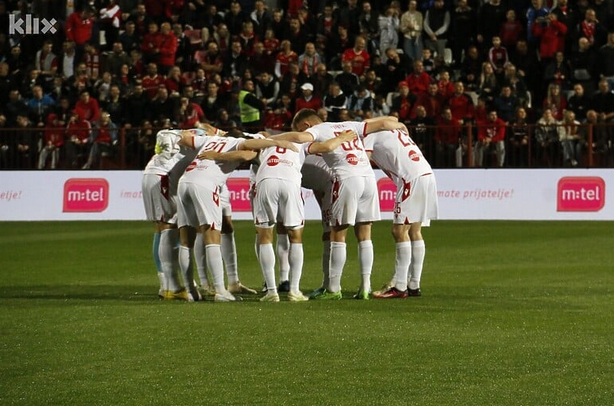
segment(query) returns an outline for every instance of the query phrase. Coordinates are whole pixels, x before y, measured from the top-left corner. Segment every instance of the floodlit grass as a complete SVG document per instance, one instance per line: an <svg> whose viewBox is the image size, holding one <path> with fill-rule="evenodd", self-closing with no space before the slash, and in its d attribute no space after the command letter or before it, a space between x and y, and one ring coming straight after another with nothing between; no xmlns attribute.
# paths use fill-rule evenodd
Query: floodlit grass
<svg viewBox="0 0 614 406"><path fill-rule="evenodd" d="M84 222L0 223L0 405L144 405L161 404L316 405L611 405L614 398L614 295L614 223L603 222L438 222L424 232L428 249L420 299L351 301L359 280L355 240L348 240L348 261L343 281L347 300L337 302L259 303L254 296L241 303L193 303L164 302L157 300L157 280L150 253L152 226L144 222ZM261 287L262 279L253 252L253 226L247 222L236 222L241 280L249 286ZM374 226L375 264L372 283L377 287L390 278L395 253L387 221ZM320 226L312 221L306 229L304 292L320 286Z"/></svg>

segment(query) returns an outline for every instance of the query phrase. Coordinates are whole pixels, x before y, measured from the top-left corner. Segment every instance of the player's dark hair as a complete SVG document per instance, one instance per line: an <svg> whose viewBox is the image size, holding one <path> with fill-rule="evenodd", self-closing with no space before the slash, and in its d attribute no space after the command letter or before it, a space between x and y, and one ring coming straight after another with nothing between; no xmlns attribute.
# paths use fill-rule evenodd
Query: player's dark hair
<svg viewBox="0 0 614 406"><path fill-rule="evenodd" d="M226 135L227 137L238 138L244 138L244 136L243 132L237 129L232 129L228 131Z"/></svg>
<svg viewBox="0 0 614 406"><path fill-rule="evenodd" d="M299 110L294 117L291 125L293 129L296 129L296 125L300 122L310 118L314 116L319 118L316 111L312 109L304 108L300 110Z"/></svg>

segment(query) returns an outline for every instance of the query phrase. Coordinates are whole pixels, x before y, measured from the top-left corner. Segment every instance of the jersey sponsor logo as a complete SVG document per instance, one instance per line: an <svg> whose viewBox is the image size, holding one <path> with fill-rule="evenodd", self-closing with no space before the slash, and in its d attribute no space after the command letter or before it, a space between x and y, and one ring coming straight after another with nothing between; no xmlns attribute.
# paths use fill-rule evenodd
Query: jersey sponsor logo
<svg viewBox="0 0 614 406"><path fill-rule="evenodd" d="M186 172L189 172L196 168L198 164L196 163L198 162L194 161L190 163L186 169Z"/></svg>
<svg viewBox="0 0 614 406"><path fill-rule="evenodd" d="M267 163L268 166L277 166L280 162L280 158L274 155L273 155L268 158Z"/></svg>
<svg viewBox="0 0 614 406"><path fill-rule="evenodd" d="M72 178L66 181L64 185L63 204L63 212L102 212L107 209L109 201L109 184L106 179L100 178L82 178L78 179Z"/></svg>
<svg viewBox="0 0 614 406"><path fill-rule="evenodd" d="M413 150L409 150L411 151L408 153L409 159L415 162L416 162L420 160L420 157L417 151Z"/></svg>
<svg viewBox="0 0 614 406"><path fill-rule="evenodd" d="M348 154L346 157L346 161L351 165L357 165L359 161L359 159L356 155L352 154Z"/></svg>
<svg viewBox="0 0 614 406"><path fill-rule="evenodd" d="M605 181L600 177L563 177L558 181L557 202L557 211L562 212L596 212L601 210L605 205Z"/></svg>

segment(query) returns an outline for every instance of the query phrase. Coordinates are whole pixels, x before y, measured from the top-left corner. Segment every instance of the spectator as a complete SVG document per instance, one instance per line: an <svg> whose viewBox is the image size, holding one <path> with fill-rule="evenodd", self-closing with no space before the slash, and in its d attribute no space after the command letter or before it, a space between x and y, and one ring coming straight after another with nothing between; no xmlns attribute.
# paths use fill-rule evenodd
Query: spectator
<svg viewBox="0 0 614 406"><path fill-rule="evenodd" d="M157 49L158 59L157 61L159 66L160 72L165 76L174 65L175 67L175 61L178 44L177 39L172 31L170 23L161 23L159 37L159 45Z"/></svg>
<svg viewBox="0 0 614 406"><path fill-rule="evenodd" d="M427 36L425 40L425 46L436 51L439 56L443 56L446 47L448 36L448 31L450 27L450 14L444 7L444 0L435 0L432 8L427 11L424 20L424 30Z"/></svg>
<svg viewBox="0 0 614 406"><path fill-rule="evenodd" d="M359 78L362 77L370 65L370 57L368 53L365 49L366 45L366 39L363 37L357 37L354 44L354 48L347 49L343 52L342 63L347 61L351 62L351 69L352 73L356 74Z"/></svg>
<svg viewBox="0 0 614 406"><path fill-rule="evenodd" d="M227 130L229 130L237 127L237 123L234 120L230 119L228 111L225 109L220 109L218 112L217 119L214 123L215 127Z"/></svg>
<svg viewBox="0 0 614 406"><path fill-rule="evenodd" d="M475 158L477 167L490 166L484 162L484 155L488 154L494 150L496 157L498 167L503 167L505 162L505 135L506 129L505 122L498 117L496 110L489 110L486 121L477 123L478 129L478 140L476 146L476 154Z"/></svg>
<svg viewBox="0 0 614 406"><path fill-rule="evenodd" d="M614 119L614 94L611 90L608 82L606 79L602 79L598 85L598 91L593 95L591 103L591 108L597 112L599 116L599 120L606 123L612 122Z"/></svg>
<svg viewBox="0 0 614 406"><path fill-rule="evenodd" d="M124 32L119 35L119 40L122 44L122 47L125 52L129 53L133 50L137 50L140 49L141 43L141 38L136 30L136 26L134 21L126 21Z"/></svg>
<svg viewBox="0 0 614 406"><path fill-rule="evenodd" d="M534 52L529 52L528 43L524 40L520 40L516 45L516 50L512 58L512 63L516 66L518 75L523 78L528 88L534 90L540 88L542 83L541 76L541 67Z"/></svg>
<svg viewBox="0 0 614 406"><path fill-rule="evenodd" d="M549 18L550 9L543 4L543 0L532 0L532 6L528 8L526 13L527 29L527 40L531 45L535 45L537 41L539 35L535 34L536 30L540 31L544 25L548 24ZM536 27L541 27L538 29L534 28Z"/></svg>
<svg viewBox="0 0 614 406"><path fill-rule="evenodd" d="M142 82L143 88L145 92L150 99L153 99L156 95L160 86L165 86L166 80L164 76L158 74L158 69L157 64L153 63L149 63L147 66L147 74L143 77Z"/></svg>
<svg viewBox="0 0 614 406"><path fill-rule="evenodd" d="M587 38L591 46L598 48L605 43L606 33L606 29L603 24L598 21L597 16L594 9L587 9L585 13L585 18L579 23L578 28L578 38L583 37Z"/></svg>
<svg viewBox="0 0 614 406"><path fill-rule="evenodd" d="M218 44L214 41L209 41L206 46L206 51L197 50L194 56L194 61L197 67L199 67L203 69L206 78L210 78L213 73L222 74L224 66L223 58L219 50Z"/></svg>
<svg viewBox="0 0 614 406"><path fill-rule="evenodd" d="M332 82L329 88L328 94L324 97L323 102L323 106L328 113L328 117L329 121L334 122L338 122L340 119L340 111L347 108L347 96L343 92L340 87L338 83Z"/></svg>
<svg viewBox="0 0 614 406"><path fill-rule="evenodd" d="M327 44L326 51L326 59L332 70L340 70L341 68L342 57L345 51L351 48L355 40L353 36L350 36L347 26L339 25L336 30L331 39Z"/></svg>
<svg viewBox="0 0 614 406"><path fill-rule="evenodd" d="M79 165L79 158L85 156L89 149L91 126L90 122L85 120L77 113L73 112L70 116L66 131L66 140L65 144L67 162L70 169L76 169Z"/></svg>
<svg viewBox="0 0 614 406"><path fill-rule="evenodd" d="M119 5L117 4L115 0L108 0L107 5L99 9L100 18L98 21L99 27L101 32L104 32L105 43L108 48L114 44L115 44L119 36L119 32L122 16L122 12Z"/></svg>
<svg viewBox="0 0 614 406"><path fill-rule="evenodd" d="M87 162L81 169L90 169L93 164L99 159L101 155L109 155L112 151L112 147L117 140L117 126L112 122L108 113L103 112L100 117L100 121L94 128L91 133L90 140L91 147Z"/></svg>
<svg viewBox="0 0 614 406"><path fill-rule="evenodd" d="M562 95L560 86L553 83L548 86L547 95L543 102L543 109L549 109L554 119L558 121L562 120L564 111L567 106L567 102L564 96Z"/></svg>
<svg viewBox="0 0 614 406"><path fill-rule="evenodd" d="M121 97L120 89L118 85L114 84L110 86L109 95L106 100L102 105L103 109L109 114L112 122L116 123L116 125L121 125L125 124L127 120L126 103L125 99Z"/></svg>
<svg viewBox="0 0 614 406"><path fill-rule="evenodd" d="M439 75L439 79L436 84L438 89L438 93L441 97L443 102L446 103L448 100L455 92L454 85L450 79L450 73L444 69Z"/></svg>
<svg viewBox="0 0 614 406"><path fill-rule="evenodd" d="M343 26L347 28L348 32L351 36L355 36L359 34L360 30L360 16L362 11L357 4L357 0L348 0L346 4L339 8L338 15L339 13L339 20L340 26Z"/></svg>
<svg viewBox="0 0 614 406"><path fill-rule="evenodd" d="M430 75L432 79L436 76L435 64L435 60L433 57L433 53L429 47L423 49L421 58L419 59L422 63L425 72Z"/></svg>
<svg viewBox="0 0 614 406"><path fill-rule="evenodd" d="M52 108L55 104L55 100L43 93L43 88L40 86L34 86L32 98L27 103L29 120L31 120L32 125L38 127L44 127L47 120L47 117Z"/></svg>
<svg viewBox="0 0 614 406"><path fill-rule="evenodd" d="M516 111L514 120L512 120L508 129L508 154L507 152L509 166L514 168L523 167L527 167L528 163L527 161L529 154L529 127L527 121L527 115L526 111L523 107L519 107Z"/></svg>
<svg viewBox="0 0 614 406"><path fill-rule="evenodd" d="M384 15L380 15L378 19L379 31L379 51L382 58L382 62L386 64L387 58L386 50L390 48L395 49L398 47L399 37L398 38L399 24L399 20L398 9L391 6L387 7Z"/></svg>
<svg viewBox="0 0 614 406"><path fill-rule="evenodd" d="M292 97L298 97L300 93L299 88L303 83L307 82L307 78L304 73L300 71L297 62L292 62L289 64L289 68L286 74L281 78L280 85L280 92L288 94Z"/></svg>
<svg viewBox="0 0 614 406"><path fill-rule="evenodd" d="M13 89L9 91L9 99L8 103L4 106L3 111L6 118L6 125L9 129L16 125L17 114L22 114L28 111L28 107L24 101L18 89Z"/></svg>
<svg viewBox="0 0 614 406"><path fill-rule="evenodd" d="M501 38L497 36L492 38L492 42L493 46L489 49L488 58L498 80L502 79L504 75L505 67L509 60L507 49L501 45Z"/></svg>
<svg viewBox="0 0 614 406"><path fill-rule="evenodd" d="M501 83L501 87L506 86L510 88L514 97L518 98L518 100L520 105L525 105L528 97L527 93L527 89L526 85L524 81L517 73L516 67L512 64L508 63L505 68L505 74Z"/></svg>
<svg viewBox="0 0 614 406"><path fill-rule="evenodd" d="M291 124L295 109L292 104L292 100L288 94L282 94L273 110L269 108L265 114L265 129L283 130L288 128ZM297 103L302 99L298 98Z"/></svg>
<svg viewBox="0 0 614 406"><path fill-rule="evenodd" d="M360 31L361 35L365 36L367 40L378 40L379 38L378 15L377 11L372 9L370 1L364 1L362 4L362 11L359 17L359 23Z"/></svg>
<svg viewBox="0 0 614 406"><path fill-rule="evenodd" d="M314 87L314 95L318 96L321 100L327 93L330 85L334 80L333 76L328 72L326 64L320 62L316 69L316 74L310 79Z"/></svg>
<svg viewBox="0 0 614 406"><path fill-rule="evenodd" d="M467 86L468 90L475 90L478 86L480 75L481 73L482 59L480 56L478 48L475 46L470 46L467 50L465 57L461 65L461 79Z"/></svg>
<svg viewBox="0 0 614 406"><path fill-rule="evenodd" d="M235 80L243 77L248 66L248 60L246 56L243 52L241 42L237 40L233 40L225 58L224 57L222 76L226 79Z"/></svg>
<svg viewBox="0 0 614 406"><path fill-rule="evenodd" d="M243 85L243 89L238 92L238 102L241 113L241 124L246 131L254 133L261 130L263 113L266 107L265 103L255 95L255 87L252 80L246 80Z"/></svg>
<svg viewBox="0 0 614 406"><path fill-rule="evenodd" d="M475 117L475 108L472 100L464 91L464 83L459 81L455 83L455 92L448 101L448 105L450 109L450 112L453 118L459 125L463 125L471 123Z"/></svg>
<svg viewBox="0 0 614 406"><path fill-rule="evenodd" d="M591 94L595 89L595 85L596 80L599 76L598 71L597 58L597 54L594 49L590 46L589 41L583 37L578 40L578 49L573 52L570 58L571 74L571 80L575 83L580 83ZM601 62L606 63L606 61L601 61L598 67L602 67ZM576 117L584 117L584 114L580 115ZM611 57L614 58L614 52Z"/></svg>
<svg viewBox="0 0 614 406"><path fill-rule="evenodd" d="M592 145L593 153L602 154L604 155L604 161L601 165L610 166L614 163L614 142L611 129L603 125L604 123L600 120L597 112L593 110L589 110L586 115L586 119L583 126L580 127L580 131L583 139L592 141Z"/></svg>
<svg viewBox="0 0 614 406"><path fill-rule="evenodd" d="M250 15L251 20L254 25L254 30L256 34L259 38L263 38L265 30L271 25L272 21L272 16L271 12L267 8L265 2L262 0L256 0L254 3L254 11Z"/></svg>
<svg viewBox="0 0 614 406"><path fill-rule="evenodd" d="M322 101L320 97L314 95L314 86L310 83L304 83L301 87L302 92L302 96L296 100L295 113L302 109L307 108L312 109L316 111L322 107Z"/></svg>
<svg viewBox="0 0 614 406"><path fill-rule="evenodd" d="M202 107L206 118L211 122L215 121L217 117L219 110L225 107L225 101L223 97L219 94L219 85L215 82L209 82L207 85L207 94L202 103Z"/></svg>
<svg viewBox="0 0 614 406"><path fill-rule="evenodd" d="M349 95L353 94L356 89L360 83L360 78L352 70L352 61L344 61L342 64L342 72L338 74L335 78L335 80L339 85L344 94Z"/></svg>
<svg viewBox="0 0 614 406"><path fill-rule="evenodd" d="M224 18L224 22L227 27L229 32L231 36L238 36L242 29L242 25L246 18L242 13L241 4L237 1L232 1L229 8L229 12L225 13Z"/></svg>
<svg viewBox="0 0 614 406"><path fill-rule="evenodd" d="M175 105L175 98L170 97L167 89L161 84L158 89L155 97L151 102L150 106L151 112L151 116L153 119L152 125L156 126L161 126L164 121L174 119Z"/></svg>
<svg viewBox="0 0 614 406"><path fill-rule="evenodd" d="M182 76L180 67L174 66L170 70L166 79L164 85L173 97L178 95L182 92L183 88L187 83L184 77Z"/></svg>
<svg viewBox="0 0 614 406"><path fill-rule="evenodd" d="M502 86L500 93L494 100L494 107L496 111L499 118L507 125L513 120L517 110L520 105L519 101L512 93L512 89L508 86Z"/></svg>
<svg viewBox="0 0 614 406"><path fill-rule="evenodd" d="M461 129L457 120L453 118L450 108L447 107L443 109L442 113L437 119L437 124L435 132L436 157L435 161L437 167L450 168L455 166L462 167L462 150L463 146L460 141L461 135Z"/></svg>
<svg viewBox="0 0 614 406"><path fill-rule="evenodd" d="M392 116L398 117L399 121L406 122L410 122L412 112L417 99L416 95L415 95L410 92L410 88L407 82L401 81L398 85L398 92L399 94L392 99L392 103L390 108Z"/></svg>
<svg viewBox="0 0 614 406"><path fill-rule="evenodd" d="M573 93L567 101L567 109L573 112L576 117L586 117L586 113L590 108L590 99L585 93L584 87L579 83L575 85L574 84Z"/></svg>
<svg viewBox="0 0 614 406"><path fill-rule="evenodd" d="M10 74L14 77L16 82L18 83L22 81L26 74L27 67L28 63L25 58L21 51L21 47L18 45L16 45L11 48L10 54L6 61L9 65L9 70Z"/></svg>
<svg viewBox="0 0 614 406"><path fill-rule="evenodd" d="M323 62L321 56L316 52L316 48L314 42L308 42L305 46L304 53L298 57L298 63L299 67L308 79L312 77L316 73L316 68L319 64Z"/></svg>
<svg viewBox="0 0 614 406"><path fill-rule="evenodd" d="M150 99L144 91L142 83L136 82L131 94L126 98L126 120L127 128L133 127L137 127L144 121L150 117Z"/></svg>
<svg viewBox="0 0 614 406"><path fill-rule="evenodd" d="M45 169L49 156L51 156L51 169L56 169L58 165L60 156L60 150L64 142L64 138L66 129L65 126L60 123L60 119L55 113L50 113L46 122L47 123L44 134L43 144L39 154L38 169Z"/></svg>
<svg viewBox="0 0 614 406"><path fill-rule="evenodd" d="M424 71L424 67L423 62L419 60L414 62L413 66L414 68L413 72L405 79L409 87L409 89L413 94L418 95L426 93L431 82L431 78L429 74Z"/></svg>
<svg viewBox="0 0 614 406"><path fill-rule="evenodd" d="M274 75L275 67L275 61L273 57L266 50L262 42L258 42L254 44L254 52L250 59L250 64L256 72L266 72L270 74L270 75Z"/></svg>
<svg viewBox="0 0 614 406"><path fill-rule="evenodd" d="M303 51L305 48L306 43L312 40L304 30L298 17L291 17L289 21L288 26L283 38L290 41L293 50Z"/></svg>
<svg viewBox="0 0 614 406"><path fill-rule="evenodd" d="M178 123L179 128L184 129L188 129L197 127L200 123L204 122L205 116L203 111L199 105L190 101L187 97L181 97L179 107L175 121Z"/></svg>
<svg viewBox="0 0 614 406"><path fill-rule="evenodd" d="M433 133L434 135L435 119L432 117L428 117L425 107L417 104L414 109L415 113L415 117L411 119L409 123L411 127L412 134L412 138L423 152L429 161L430 162L435 162L434 150L435 152Z"/></svg>
<svg viewBox="0 0 614 406"><path fill-rule="evenodd" d="M566 26L567 26L571 34L577 25L578 19L576 12L576 10L568 6L568 0L557 0L556 5L552 8L551 12L556 14L558 20ZM566 54L570 53L572 49L572 44L574 39L577 39L577 37L573 35L567 35L566 37L565 46L564 50Z"/></svg>
<svg viewBox="0 0 614 406"><path fill-rule="evenodd" d="M337 16L333 12L333 7L329 3L324 5L323 13L318 15L317 20L317 24L316 31L317 37L325 42L329 42L333 35L334 29L338 24Z"/></svg>
<svg viewBox="0 0 614 406"><path fill-rule="evenodd" d="M451 25L449 47L452 51L452 58L457 67L461 63L463 52L476 41L476 28L477 22L476 11L474 8L470 7L467 0L459 0L456 7L453 11Z"/></svg>
<svg viewBox="0 0 614 406"><path fill-rule="evenodd" d="M607 43L600 48L598 52L597 61L599 68L599 74L608 81L610 88L614 88L614 30L608 34Z"/></svg>
<svg viewBox="0 0 614 406"><path fill-rule="evenodd" d="M506 20L502 23L500 32L501 44L507 49L511 50L515 49L516 44L521 38L523 34L523 28L521 24L516 17L516 12L512 9L506 12Z"/></svg>
<svg viewBox="0 0 614 406"><path fill-rule="evenodd" d="M404 36L404 42L403 49L405 54L413 61L419 59L422 53L423 43L422 35L423 25L423 17L421 12L417 8L417 0L411 0L409 3L409 9L401 16L400 29Z"/></svg>
<svg viewBox="0 0 614 406"><path fill-rule="evenodd" d="M36 134L31 130L32 126L25 112L18 112L16 120L16 128L14 132L14 137L12 145L9 147L15 160L15 169L30 169L34 168L34 162L37 152L36 147L37 143Z"/></svg>
<svg viewBox="0 0 614 406"><path fill-rule="evenodd" d="M544 164L549 167L552 167L558 146L558 128L559 122L554 117L551 110L549 108L545 108L540 119L537 121L537 125L535 129L535 139L536 141L534 150L536 161L540 166Z"/></svg>
<svg viewBox="0 0 614 406"><path fill-rule="evenodd" d="M255 91L256 97L264 102L266 99L266 106L273 107L277 101L280 89L280 85L276 78L272 75L266 72L262 72L259 76L255 83Z"/></svg>
<svg viewBox="0 0 614 406"><path fill-rule="evenodd" d="M439 91L439 87L437 83L430 83L427 93L424 93L418 96L416 101L415 106L422 106L426 111L427 117L437 117L440 115L446 101L444 97ZM413 119L416 115L415 108L411 115Z"/></svg>
<svg viewBox="0 0 614 406"><path fill-rule="evenodd" d="M58 70L58 58L52 51L53 42L50 40L45 40L42 47L36 54L34 62L34 68L39 71L42 79L44 88L48 91Z"/></svg>
<svg viewBox="0 0 614 406"><path fill-rule="evenodd" d="M482 70L480 75L478 87L477 91L478 95L484 97L488 103L492 103L496 94L498 93L498 89L499 87L497 79L492 66L489 62L484 62L482 66Z"/></svg>
<svg viewBox="0 0 614 406"><path fill-rule="evenodd" d="M253 55L253 51L254 43L261 41L254 31L254 23L250 20L245 20L242 25L242 30L237 38L241 43L242 49L245 54L248 58Z"/></svg>
<svg viewBox="0 0 614 406"><path fill-rule="evenodd" d="M559 140L562 146L563 160L563 165L566 167L577 167L581 161L582 151L586 144L586 142L579 133L579 129L580 123L575 120L575 114L571 111L565 111L562 125L558 127L559 133Z"/></svg>
<svg viewBox="0 0 614 406"><path fill-rule="evenodd" d="M352 95L348 96L347 107L350 117L355 121L361 121L373 117L373 110L374 106L373 99L369 91L364 86L360 85Z"/></svg>
<svg viewBox="0 0 614 406"><path fill-rule="evenodd" d="M565 38L568 28L562 23L557 20L556 14L550 13L546 18L545 23L532 24L532 33L535 37L540 38L540 42L539 49L540 57L544 66L548 64L554 57L557 51L562 51L564 48Z"/></svg>
<svg viewBox="0 0 614 406"><path fill-rule="evenodd" d="M79 99L75 105L75 112L79 115L81 119L91 122L97 122L100 118L100 111L98 101L90 96L89 90L84 90L79 94Z"/></svg>
<svg viewBox="0 0 614 406"><path fill-rule="evenodd" d="M66 38L76 44L77 56L78 60L83 53L84 45L92 39L93 23L92 14L93 16L92 10L87 6L81 6L68 16L65 25L65 32Z"/></svg>
<svg viewBox="0 0 614 406"><path fill-rule="evenodd" d="M563 89L568 89L570 84L571 76L572 78L571 68L568 61L565 60L563 52L558 51L555 55L554 60L547 65L544 71L544 78L545 83L552 83L556 84Z"/></svg>

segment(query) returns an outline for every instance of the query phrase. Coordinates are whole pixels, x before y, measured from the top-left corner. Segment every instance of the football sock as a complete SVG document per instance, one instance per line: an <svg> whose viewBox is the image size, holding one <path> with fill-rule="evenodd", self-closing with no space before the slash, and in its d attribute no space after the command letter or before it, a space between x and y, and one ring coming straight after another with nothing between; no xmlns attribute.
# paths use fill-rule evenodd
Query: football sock
<svg viewBox="0 0 614 406"><path fill-rule="evenodd" d="M411 241L411 260L409 270L409 274L410 278L409 283L409 289L416 289L420 288L420 283L423 266L425 255L425 245L424 240Z"/></svg>
<svg viewBox="0 0 614 406"><path fill-rule="evenodd" d="M322 285L324 288L328 288L330 283L329 277L330 255L331 250L330 246L331 244L330 240L324 240L323 243L322 265L323 279Z"/></svg>
<svg viewBox="0 0 614 406"><path fill-rule="evenodd" d="M361 283L360 290L366 292L371 292L371 283L370 281L374 258L373 245L371 240L367 240L359 242L358 247L358 251L359 263L361 274Z"/></svg>
<svg viewBox="0 0 614 406"><path fill-rule="evenodd" d="M329 277L329 291L335 293L341 291L341 285L340 283L343 270L346 260L346 242L336 242L332 241L330 245L330 254Z"/></svg>
<svg viewBox="0 0 614 406"><path fill-rule="evenodd" d="M290 245L289 255L290 271L290 287L291 291L295 292L299 290L299 286L302 273L304 259L303 244L301 243L294 243Z"/></svg>
<svg viewBox="0 0 614 406"><path fill-rule="evenodd" d="M272 243L266 244L260 244L259 261L264 279L265 279L266 286L269 293L277 293L275 278L275 255Z"/></svg>
<svg viewBox="0 0 614 406"><path fill-rule="evenodd" d="M194 255L201 287L202 286L209 285L209 282L207 274L206 260L205 249L202 233L197 233L194 245Z"/></svg>
<svg viewBox="0 0 614 406"><path fill-rule="evenodd" d="M211 273L212 279L215 289L216 293L224 293L226 289L224 281L224 274L223 263L222 259L221 248L219 244L209 244L205 246L206 256L206 260L207 266Z"/></svg>
<svg viewBox="0 0 614 406"><path fill-rule="evenodd" d="M228 285L233 284L239 281L238 275L237 262L237 257L236 246L234 236L234 232L230 233L224 234L221 235L221 250L223 261L225 265L226 271L228 278Z"/></svg>
<svg viewBox="0 0 614 406"><path fill-rule="evenodd" d="M289 260L289 255L290 245L289 238L287 234L278 234L277 237L276 248L277 254L279 261L279 278L280 282L289 280L290 265Z"/></svg>
<svg viewBox="0 0 614 406"><path fill-rule="evenodd" d="M404 242L400 242L396 243L395 267L395 271L394 280L396 289L400 291L405 291L407 288L408 277L409 267L411 259L411 243L408 241Z"/></svg>
<svg viewBox="0 0 614 406"><path fill-rule="evenodd" d="M158 273L162 273L163 272L159 255L160 235L160 233L154 233L153 242L153 257L156 268Z"/></svg>
<svg viewBox="0 0 614 406"><path fill-rule="evenodd" d="M190 287L194 285L194 278L192 260L192 253L190 247L181 246L179 249L179 263L182 274L186 288Z"/></svg>
<svg viewBox="0 0 614 406"><path fill-rule="evenodd" d="M168 290L175 292L182 288L178 273L175 264L176 249L178 238L178 229L167 229L162 231L160 236L159 255L166 281Z"/></svg>

